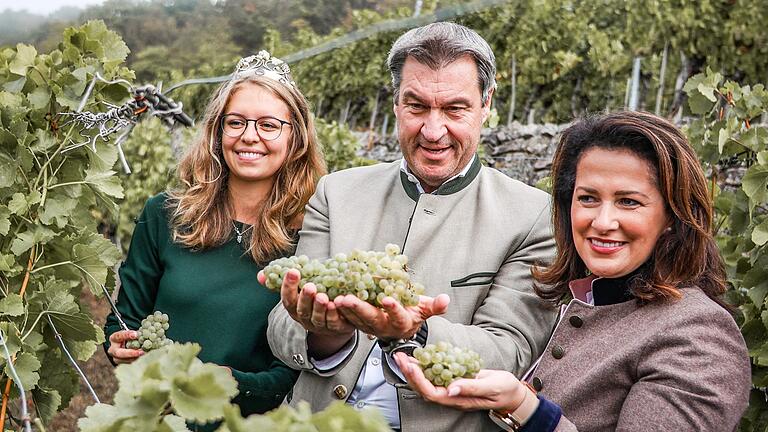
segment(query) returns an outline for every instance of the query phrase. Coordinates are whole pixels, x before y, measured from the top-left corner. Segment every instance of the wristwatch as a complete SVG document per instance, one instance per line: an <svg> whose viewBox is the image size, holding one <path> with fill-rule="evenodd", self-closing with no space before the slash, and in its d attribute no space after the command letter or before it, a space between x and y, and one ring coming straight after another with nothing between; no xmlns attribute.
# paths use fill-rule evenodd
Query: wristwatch
<svg viewBox="0 0 768 432"><path fill-rule="evenodd" d="M539 405L539 401L536 395L536 391L527 381L520 381L526 386L525 395L523 401L514 411L500 410L493 410L489 411L489 416L494 423L505 431L511 432L518 431L522 428L534 413Z"/></svg>
<svg viewBox="0 0 768 432"><path fill-rule="evenodd" d="M378 339L377 343L382 350L383 351L388 354L393 354L397 352L404 352L410 356L416 348L424 347L425 346L428 334L428 326L426 321L424 321L418 331L409 339L389 339L391 340Z"/></svg>

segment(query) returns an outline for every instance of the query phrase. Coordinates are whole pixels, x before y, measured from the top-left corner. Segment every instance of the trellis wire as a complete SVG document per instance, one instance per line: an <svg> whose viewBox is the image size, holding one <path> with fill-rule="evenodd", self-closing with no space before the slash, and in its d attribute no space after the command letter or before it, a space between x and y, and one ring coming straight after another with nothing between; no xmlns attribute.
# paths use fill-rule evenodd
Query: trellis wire
<svg viewBox="0 0 768 432"><path fill-rule="evenodd" d="M10 374L13 381L19 390L21 402L21 417L25 432L32 432L30 418L27 407L27 401L24 388L11 359L11 356L7 346L5 337L4 337L2 329L0 329L0 344L2 345L7 361L6 363ZM0 427L4 427L1 424Z"/></svg>
<svg viewBox="0 0 768 432"><path fill-rule="evenodd" d="M46 315L49 324L54 333L54 336L58 342L60 346L73 366L85 383L96 403L101 403L96 393L91 384L84 373L75 360L71 355L66 346L61 335L58 331L53 322L50 315Z"/></svg>

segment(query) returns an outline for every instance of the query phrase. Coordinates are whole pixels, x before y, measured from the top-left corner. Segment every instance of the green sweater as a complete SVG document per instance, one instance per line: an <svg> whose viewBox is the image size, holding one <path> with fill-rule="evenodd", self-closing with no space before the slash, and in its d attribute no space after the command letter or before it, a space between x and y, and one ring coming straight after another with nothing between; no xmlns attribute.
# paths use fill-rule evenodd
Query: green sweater
<svg viewBox="0 0 768 432"><path fill-rule="evenodd" d="M170 328L166 333L169 338L177 342L196 342L202 347L199 357L202 361L229 367L238 383L239 393L232 402L239 405L243 416L265 412L278 406L294 384L298 374L274 357L268 345L266 335L268 314L280 299L279 293L270 291L257 282L257 272L263 268L255 263L248 252L233 238L221 247L196 252L172 242L164 193L149 199L136 225L128 255L119 272L121 284L116 306L131 329L138 329L143 318L157 310L169 314ZM104 328L107 336L121 329L114 314L109 314Z"/></svg>

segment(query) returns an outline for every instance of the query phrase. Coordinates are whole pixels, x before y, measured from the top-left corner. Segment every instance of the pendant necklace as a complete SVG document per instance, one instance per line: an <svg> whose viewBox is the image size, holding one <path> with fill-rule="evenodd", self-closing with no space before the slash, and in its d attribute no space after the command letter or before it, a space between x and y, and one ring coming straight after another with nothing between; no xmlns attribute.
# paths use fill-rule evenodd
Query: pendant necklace
<svg viewBox="0 0 768 432"><path fill-rule="evenodd" d="M252 228L252 225L245 229L241 231L240 230L237 226L234 220L232 222L234 230L235 230L236 234L236 240L238 244L241 244L243 236L246 232Z"/></svg>

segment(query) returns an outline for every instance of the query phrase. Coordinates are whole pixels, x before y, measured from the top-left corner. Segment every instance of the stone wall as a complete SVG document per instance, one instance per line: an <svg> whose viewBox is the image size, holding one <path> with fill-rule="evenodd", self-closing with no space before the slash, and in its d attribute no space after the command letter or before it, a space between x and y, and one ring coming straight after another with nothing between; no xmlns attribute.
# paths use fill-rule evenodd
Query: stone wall
<svg viewBox="0 0 768 432"><path fill-rule="evenodd" d="M534 184L539 180L549 174L552 158L559 134L569 125L542 124L523 125L515 122L509 127L504 126L484 129L481 135L481 148L479 152L486 165L498 169L511 177L529 184ZM363 157L383 162L397 160L402 156L395 136L388 136L383 138L375 137L369 148L362 149L358 154Z"/></svg>

